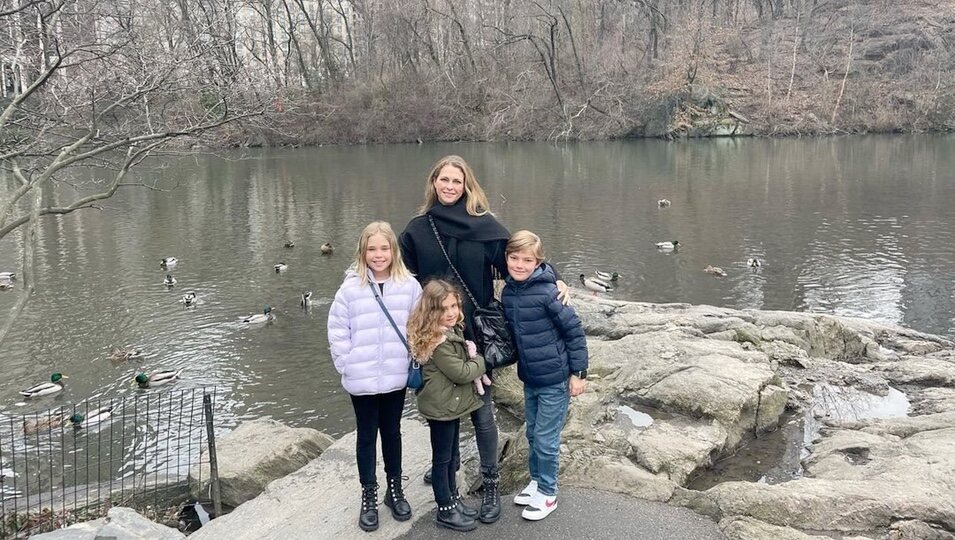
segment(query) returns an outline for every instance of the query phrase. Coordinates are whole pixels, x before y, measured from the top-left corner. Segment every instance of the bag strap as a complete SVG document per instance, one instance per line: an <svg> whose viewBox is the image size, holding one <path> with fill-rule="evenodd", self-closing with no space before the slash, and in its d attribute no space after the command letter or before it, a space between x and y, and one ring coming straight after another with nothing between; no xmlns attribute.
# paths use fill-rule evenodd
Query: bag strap
<svg viewBox="0 0 955 540"><path fill-rule="evenodd" d="M395 331L410 354L411 350L409 345L406 339L399 329L382 300L377 289L375 283L369 282L368 285L372 290L376 300L389 321L392 327Z"/></svg>
<svg viewBox="0 0 955 540"><path fill-rule="evenodd" d="M440 236L433 219L431 215L427 215L428 219L437 242L450 267L461 284L472 304L475 308L479 308L480 306L468 288L462 277L452 262L440 238Z"/></svg>

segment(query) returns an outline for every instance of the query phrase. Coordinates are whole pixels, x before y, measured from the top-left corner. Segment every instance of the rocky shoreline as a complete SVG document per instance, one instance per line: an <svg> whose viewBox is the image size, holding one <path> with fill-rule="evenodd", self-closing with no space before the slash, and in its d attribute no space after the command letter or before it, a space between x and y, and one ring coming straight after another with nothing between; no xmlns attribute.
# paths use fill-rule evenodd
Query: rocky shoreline
<svg viewBox="0 0 955 540"><path fill-rule="evenodd" d="M714 520L727 539L955 540L955 343L945 338L865 320L804 313L740 310L684 304L647 304L581 296L574 299L588 335L591 375L587 393L572 401L563 437L561 483L567 487L613 492L693 510ZM255 421L223 438L220 463L227 489L238 508L195 532L195 538L338 537L354 535L358 501L353 461L354 432L335 441L313 430L288 428L271 421ZM526 482L526 441L519 430L501 433L502 491L514 492ZM408 420L403 427L405 474L415 480L429 467L428 431L421 423ZM377 535L393 539L404 534L433 507L429 486L410 480L405 491L417 512L410 523L384 519ZM512 367L499 373L495 389L498 408L510 412L520 422L523 392ZM736 460L742 467L741 475L725 465ZM251 444L262 459L246 459ZM775 437L781 444L765 445ZM472 461L463 470L477 469Z"/></svg>

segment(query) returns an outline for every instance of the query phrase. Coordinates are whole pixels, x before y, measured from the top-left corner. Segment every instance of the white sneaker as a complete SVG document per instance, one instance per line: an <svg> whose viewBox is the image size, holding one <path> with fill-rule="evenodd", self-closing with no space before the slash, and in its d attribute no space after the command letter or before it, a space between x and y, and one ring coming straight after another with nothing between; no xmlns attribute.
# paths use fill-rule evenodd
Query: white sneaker
<svg viewBox="0 0 955 540"><path fill-rule="evenodd" d="M514 504L525 506L531 503L534 498L534 495L538 493L537 489L538 485L537 481L531 480L527 486L519 493L514 498Z"/></svg>
<svg viewBox="0 0 955 540"><path fill-rule="evenodd" d="M542 520L555 510L557 506L557 495L548 496L541 493L537 492L531 502L526 506L522 512L522 517L528 520L535 521Z"/></svg>

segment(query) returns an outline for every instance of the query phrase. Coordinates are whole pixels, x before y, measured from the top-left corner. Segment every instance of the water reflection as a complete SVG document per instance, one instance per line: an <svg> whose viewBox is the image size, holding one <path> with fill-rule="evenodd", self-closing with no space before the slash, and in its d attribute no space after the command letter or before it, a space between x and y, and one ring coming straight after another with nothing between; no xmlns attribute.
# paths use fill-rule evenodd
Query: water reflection
<svg viewBox="0 0 955 540"><path fill-rule="evenodd" d="M5 377L0 383L0 410L12 409L18 390L59 371L72 376L62 395L15 410L30 412L95 397L123 396L136 372L184 368L180 389L216 385L220 390L221 423L226 428L245 418L263 415L340 434L352 428L351 407L329 358L325 333L327 307L350 261L359 230L370 220L385 219L401 230L420 202L426 172L435 160L448 152L464 155L479 173L497 215L512 230L528 228L541 234L551 259L566 276L611 269L623 275L611 297L628 300L704 303L738 308L793 309L862 316L955 336L955 215L955 139L948 137L863 137L802 140L638 141L567 144L475 144L391 145L229 153L226 157L197 156L157 163L143 174L171 192L126 189L108 202L104 211L85 211L43 221L36 264L40 288L1 350ZM20 235L0 241L0 270L17 269ZM261 309L271 304L278 320L257 329L238 324L238 317ZM144 358L115 366L106 359L112 346L143 348ZM176 287L165 289L158 260L176 255ZM185 309L178 299L191 289L203 300L195 309ZM662 254L653 243L679 239L682 249ZM313 290L313 310L299 310L299 297L304 290ZM7 313L17 293L0 292L0 313ZM724 268L729 276L719 280L702 272L708 264ZM59 204L71 198L66 185L48 199ZM753 256L766 264L755 274L745 264ZM324 241L338 246L332 257L320 255ZM282 260L289 271L276 275L271 267ZM656 200L671 199L672 207L660 209Z"/></svg>

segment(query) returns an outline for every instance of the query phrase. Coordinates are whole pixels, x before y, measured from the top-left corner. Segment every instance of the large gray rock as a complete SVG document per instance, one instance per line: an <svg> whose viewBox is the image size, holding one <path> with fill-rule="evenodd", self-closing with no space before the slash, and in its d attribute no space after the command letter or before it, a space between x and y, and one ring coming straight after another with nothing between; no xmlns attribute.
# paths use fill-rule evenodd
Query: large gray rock
<svg viewBox="0 0 955 540"><path fill-rule="evenodd" d="M176 540L184 539L185 535L177 530L153 522L140 515L134 510L124 507L113 507L108 512L106 518L78 524L52 532L33 536L31 538L43 540Z"/></svg>
<svg viewBox="0 0 955 540"><path fill-rule="evenodd" d="M335 441L329 436L311 428L292 428L270 419L258 419L239 425L237 429L216 441L217 457L222 503L234 507L259 495L269 483L301 468L317 457ZM190 469L190 479L197 487L196 497L208 498L210 476L207 451L203 451L201 464Z"/></svg>
<svg viewBox="0 0 955 540"><path fill-rule="evenodd" d="M264 492L227 515L215 519L190 536L190 540L258 540L266 538L319 540L324 539L360 538L366 535L357 526L361 495L355 459L356 433L351 431L326 449L321 456L297 471L269 484ZM414 514L410 521L399 522L389 517L387 508L380 506L380 526L373 536L380 538L394 538L409 531L412 523L434 509L432 488L420 481L422 475L430 466L431 457L429 431L422 423L407 420L402 423L403 454L402 465L404 475L412 479L405 484L405 493ZM386 477L379 459L378 481L383 486ZM384 492L383 487L378 494L380 502Z"/></svg>

